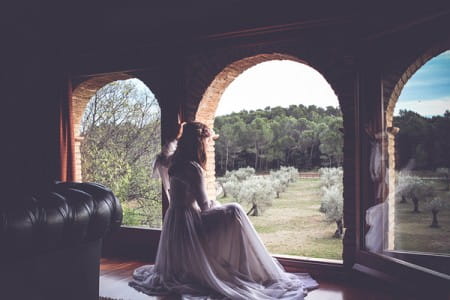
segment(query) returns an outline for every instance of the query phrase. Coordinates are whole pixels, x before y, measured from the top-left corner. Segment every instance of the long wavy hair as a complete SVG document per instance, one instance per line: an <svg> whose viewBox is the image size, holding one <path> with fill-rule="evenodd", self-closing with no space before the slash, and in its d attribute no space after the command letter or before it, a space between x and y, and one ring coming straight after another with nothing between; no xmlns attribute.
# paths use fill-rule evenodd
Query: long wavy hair
<svg viewBox="0 0 450 300"><path fill-rule="evenodd" d="M198 163L205 169L207 160L206 155L206 139L211 136L211 132L208 127L204 124L200 122L187 122L180 127L180 131L176 150L172 158L171 165L182 162L190 161L194 161Z"/></svg>

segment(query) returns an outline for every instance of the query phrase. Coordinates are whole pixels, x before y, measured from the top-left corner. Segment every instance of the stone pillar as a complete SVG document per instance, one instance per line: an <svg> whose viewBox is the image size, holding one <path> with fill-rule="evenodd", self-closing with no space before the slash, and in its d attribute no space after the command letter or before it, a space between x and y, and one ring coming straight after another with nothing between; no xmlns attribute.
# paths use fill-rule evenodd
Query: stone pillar
<svg viewBox="0 0 450 300"><path fill-rule="evenodd" d="M387 246L388 250L393 250L395 246L395 199L396 183L395 160L395 135L399 132L399 128L395 127L387 127L387 135L388 143L387 147L388 163L388 188L389 192L388 197L388 227Z"/></svg>
<svg viewBox="0 0 450 300"><path fill-rule="evenodd" d="M75 181L80 182L82 182L82 177L81 158L81 144L84 139L84 137L80 136L76 136L75 139Z"/></svg>
<svg viewBox="0 0 450 300"><path fill-rule="evenodd" d="M207 193L209 199L216 199L215 173L215 145L214 141L209 141L206 151L207 161L205 178ZM214 118L216 107L210 107L202 109L200 113L196 115L196 120L205 124L210 128L213 128L214 124Z"/></svg>

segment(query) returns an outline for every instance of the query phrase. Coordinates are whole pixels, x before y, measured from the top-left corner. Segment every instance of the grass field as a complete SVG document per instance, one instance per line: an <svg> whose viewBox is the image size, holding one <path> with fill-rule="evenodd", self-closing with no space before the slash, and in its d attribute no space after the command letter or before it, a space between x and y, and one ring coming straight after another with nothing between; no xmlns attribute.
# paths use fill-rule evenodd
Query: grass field
<svg viewBox="0 0 450 300"><path fill-rule="evenodd" d="M436 180L432 182L435 192L446 201L447 207L438 213L439 228L434 228L430 227L432 220L432 215L430 211L426 209L423 202L420 202L419 207L420 213L413 213L413 205L411 202L401 203L397 200L395 206L395 250L402 250L439 253L450 255L450 192L444 190L446 186L444 182Z"/></svg>
<svg viewBox="0 0 450 300"><path fill-rule="evenodd" d="M280 194L280 198L275 199L272 206L268 208L263 212L262 216L250 217L252 222L267 248L273 254L278 254L313 257L313 258L342 259L342 240L333 238L332 237L336 228L335 224L326 222L323 214L319 212L320 202L320 191L318 179L298 179L297 182L291 184L285 192ZM233 202L230 198L217 199L222 203ZM243 206L248 212L249 207Z"/></svg>
<svg viewBox="0 0 450 300"><path fill-rule="evenodd" d="M291 184L285 192L280 194L280 198L275 199L272 206L267 208L261 216L249 217L269 251L273 254L279 254L330 259L342 259L342 240L332 238L337 226L333 223L328 223L323 214L319 212L321 198L320 194L319 179L300 179ZM437 181L433 183L438 195L446 199L448 206L438 213L440 228L431 228L432 216L429 210L425 209L424 203L420 203L420 213L413 213L413 204L409 202L403 204L396 200L395 227L395 250L402 250L440 253L450 255L450 192L444 191L445 187L444 182ZM142 214L137 214L133 211L127 214L127 225L142 226ZM231 198L220 198L218 202L225 203L234 202ZM245 205L241 204L245 210L250 210Z"/></svg>

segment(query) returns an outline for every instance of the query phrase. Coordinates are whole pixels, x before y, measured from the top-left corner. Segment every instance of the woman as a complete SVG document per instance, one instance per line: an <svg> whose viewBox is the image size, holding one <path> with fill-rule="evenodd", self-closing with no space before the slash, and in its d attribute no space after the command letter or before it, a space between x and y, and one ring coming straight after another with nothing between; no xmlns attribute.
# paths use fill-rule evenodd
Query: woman
<svg viewBox="0 0 450 300"><path fill-rule="evenodd" d="M206 163L206 145L213 137L213 132L205 125L199 122L184 123L176 145L173 143L166 147L157 160L154 168L159 170L165 189L169 194L170 204L165 217L155 265L151 266L143 266L135 270L131 286L145 293L153 295L180 294L187 298L232 299L302 299L308 290L317 286L317 282L305 274L292 274L285 272L281 265L269 254L242 208L237 204L220 205L215 201L207 200L203 173Z"/></svg>

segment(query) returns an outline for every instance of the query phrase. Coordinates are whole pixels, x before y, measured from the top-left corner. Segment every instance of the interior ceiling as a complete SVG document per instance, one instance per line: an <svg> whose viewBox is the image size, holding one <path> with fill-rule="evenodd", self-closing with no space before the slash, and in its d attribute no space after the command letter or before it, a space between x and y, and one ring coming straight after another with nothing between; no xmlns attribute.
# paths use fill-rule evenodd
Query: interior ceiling
<svg viewBox="0 0 450 300"><path fill-rule="evenodd" d="M290 24L300 24L332 20L346 22L351 35L361 38L376 35L396 28L450 14L450 4L432 5L433 2L415 4L410 1L405 6L401 1L384 4L378 1L367 4L367 1L322 1L286 0L282 1L250 0L228 0L220 1L208 0L186 1L150 1L146 0L112 1L29 1L16 1L7 7L0 7L1 21L6 23L10 36L28 41L43 41L76 51L99 47L120 46L119 43L126 43L144 44L156 41L186 39L203 36Z"/></svg>

